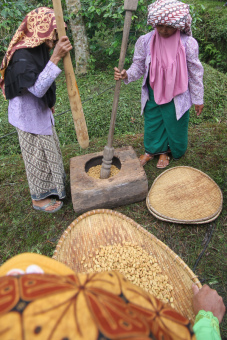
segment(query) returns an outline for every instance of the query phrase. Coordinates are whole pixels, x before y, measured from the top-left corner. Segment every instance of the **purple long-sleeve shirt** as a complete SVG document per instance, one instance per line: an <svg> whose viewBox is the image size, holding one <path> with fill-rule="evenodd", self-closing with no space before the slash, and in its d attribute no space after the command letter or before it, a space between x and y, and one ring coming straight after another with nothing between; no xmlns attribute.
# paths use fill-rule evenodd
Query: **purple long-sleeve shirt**
<svg viewBox="0 0 227 340"><path fill-rule="evenodd" d="M43 71L39 74L38 78L33 86L27 89L25 89L22 95L9 100L8 113L8 119L10 124L18 128L23 131L35 134L52 135L52 125L54 125L54 118L51 110L43 100L41 99L45 94L51 85L57 77L61 72L58 66L53 63L49 61Z"/></svg>
<svg viewBox="0 0 227 340"><path fill-rule="evenodd" d="M196 40L192 37L181 33L181 39L182 43L185 48L187 65L188 73L188 88L185 92L174 97L174 102L176 110L176 117L178 121L188 109L194 104L200 105L203 104L203 96L204 92L203 85L203 67L201 63L198 58L198 44ZM129 69L127 71L128 79L124 80L125 84L135 81L144 76L143 78L141 96L141 114L143 113L147 100L149 100L149 93L147 85L147 81L151 58L150 44L152 35L155 33L152 31L147 34L142 36L137 40L134 53L133 62Z"/></svg>

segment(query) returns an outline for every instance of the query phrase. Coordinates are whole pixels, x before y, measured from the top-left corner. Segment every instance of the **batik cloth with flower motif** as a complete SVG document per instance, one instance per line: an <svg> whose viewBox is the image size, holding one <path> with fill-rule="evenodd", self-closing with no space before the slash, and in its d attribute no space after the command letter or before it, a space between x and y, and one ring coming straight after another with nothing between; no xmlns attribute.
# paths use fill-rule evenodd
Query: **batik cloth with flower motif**
<svg viewBox="0 0 227 340"><path fill-rule="evenodd" d="M28 13L17 30L12 39L9 45L1 65L1 74L0 85L4 94L4 79L5 71L8 66L11 59L16 50L27 48L33 48L39 46L44 43L47 39L51 40L53 39L54 31L57 27L54 12L54 10L46 7L40 7Z"/></svg>
<svg viewBox="0 0 227 340"><path fill-rule="evenodd" d="M187 35L192 35L191 28L191 23L192 19L189 10L189 5L179 1L175 0L158 0L148 6L148 15L147 24L152 26L154 29L158 25L165 25L174 27L181 31Z"/></svg>
<svg viewBox="0 0 227 340"><path fill-rule="evenodd" d="M8 274L17 276L1 276L2 272L0 270L0 340L40 339L45 340L100 340L123 339L128 340L132 339L143 340L151 339L164 340L181 340L196 339L189 321L169 306L162 303L154 297L128 281L118 272L107 272L88 274L76 274L67 267L57 261L35 254L27 254L33 262L32 256L44 258L43 262L51 268L48 275L41 270L33 274L31 266L27 267L24 275L19 275L24 272L17 269L11 270ZM58 263L66 275L53 275L53 267L57 268ZM38 267L34 264L33 268Z"/></svg>

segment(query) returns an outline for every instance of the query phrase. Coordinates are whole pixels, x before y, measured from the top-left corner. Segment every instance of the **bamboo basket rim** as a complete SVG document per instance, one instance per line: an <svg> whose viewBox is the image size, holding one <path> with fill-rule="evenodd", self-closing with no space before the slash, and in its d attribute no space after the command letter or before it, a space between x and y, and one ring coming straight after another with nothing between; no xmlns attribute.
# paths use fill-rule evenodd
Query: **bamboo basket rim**
<svg viewBox="0 0 227 340"><path fill-rule="evenodd" d="M222 206L220 209L213 217L209 219L196 221L197 220L179 220L171 218L163 217L163 215L159 214L156 211L155 213L155 208L153 211L148 204L147 200L146 200L148 211L149 209L150 213L158 219L163 221L166 222L181 224L195 224L197 225L209 223L217 219L220 214L222 210Z"/></svg>
<svg viewBox="0 0 227 340"><path fill-rule="evenodd" d="M219 216L222 210L223 202L223 195L221 190L217 184L210 176L198 169L188 166L178 166L166 170L159 175L154 181L149 191L148 192L146 199L146 204L148 209L155 217L159 219L167 222L171 222L183 224L202 224L211 222ZM211 181L215 185L219 192L220 196L220 203L219 208L216 212L205 218L195 219L179 219L175 218L175 219L162 214L152 207L149 201L149 197L151 190L152 190L159 179L168 172L173 171L176 169L180 169L181 168L185 168L198 172Z"/></svg>
<svg viewBox="0 0 227 340"><path fill-rule="evenodd" d="M130 218L123 214L113 210L107 209L95 209L81 215L72 222L63 233L57 244L54 252L52 258L56 260L63 244L65 240L68 236L71 230L82 220L90 216L97 214L109 214L114 215L129 222L129 223L146 237L153 241L158 246L172 258L173 262L177 263L181 269L187 273L192 282L198 286L198 288L203 288L198 278L183 260L173 251L164 243L151 233L147 231L139 224Z"/></svg>

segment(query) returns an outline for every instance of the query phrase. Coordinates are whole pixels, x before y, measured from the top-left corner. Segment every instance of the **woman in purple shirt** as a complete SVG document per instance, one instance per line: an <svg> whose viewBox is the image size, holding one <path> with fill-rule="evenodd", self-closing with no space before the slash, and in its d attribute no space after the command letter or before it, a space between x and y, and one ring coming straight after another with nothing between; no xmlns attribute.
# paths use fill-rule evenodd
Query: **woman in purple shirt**
<svg viewBox="0 0 227 340"><path fill-rule="evenodd" d="M31 11L25 18L15 34L9 46L1 66L1 72L2 76L0 84L6 99L9 99L8 114L9 123L16 127L18 133L21 150L24 161L31 196L34 209L47 212L52 213L60 209L64 203L60 201L50 197L57 196L62 200L65 196L65 175L59 141L54 126L54 119L53 115L56 98L55 93L56 89L54 81L61 72L57 65L60 60L72 49L69 39L65 36L58 41L55 18L53 9L42 7ZM49 51L54 48L53 54L50 59Z"/></svg>
<svg viewBox="0 0 227 340"><path fill-rule="evenodd" d="M140 161L143 166L156 155L160 155L157 165L158 168L165 168L169 163L169 156L170 151L174 159L182 157L186 151L188 138L189 109L193 103L198 116L201 114L203 107L203 68L198 58L198 45L195 39L191 35L191 18L188 5L176 0L158 0L148 7L148 24L153 26L154 30L147 34L140 37L136 42L133 62L130 68L121 72L115 67L114 80L123 79L126 84L136 80L143 76L142 92L141 99L142 113L144 113L144 138L145 154L140 157Z"/></svg>

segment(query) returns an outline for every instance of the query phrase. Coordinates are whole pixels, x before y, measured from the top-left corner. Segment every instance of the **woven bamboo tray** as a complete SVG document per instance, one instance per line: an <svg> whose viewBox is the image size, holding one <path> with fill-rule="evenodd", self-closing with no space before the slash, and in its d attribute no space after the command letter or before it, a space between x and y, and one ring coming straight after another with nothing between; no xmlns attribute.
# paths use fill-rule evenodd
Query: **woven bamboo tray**
<svg viewBox="0 0 227 340"><path fill-rule="evenodd" d="M151 188L148 193L146 203L149 211L156 217L164 221L187 224L198 224L209 223L218 217L222 210L223 198L222 192L216 183L207 175L199 170L186 166L179 166L167 170L157 177L153 183Z"/></svg>
<svg viewBox="0 0 227 340"><path fill-rule="evenodd" d="M101 209L103 210L93 210L82 215L69 225L69 226L62 235L58 243L54 252L53 258L65 264L78 273L82 272L86 272L85 264L92 264L90 254L95 256L95 252L101 245L105 246L109 244L123 244L123 242L130 242L138 245L157 259L158 263L164 274L168 276L169 282L174 288L173 294L175 309L190 320L193 323L195 317L192 307L192 298L193 296L191 287L194 282L201 288L201 285L198 279L186 264L167 246L134 221L122 214L111 210ZM82 259L85 255L86 259L82 265L81 263Z"/></svg>

